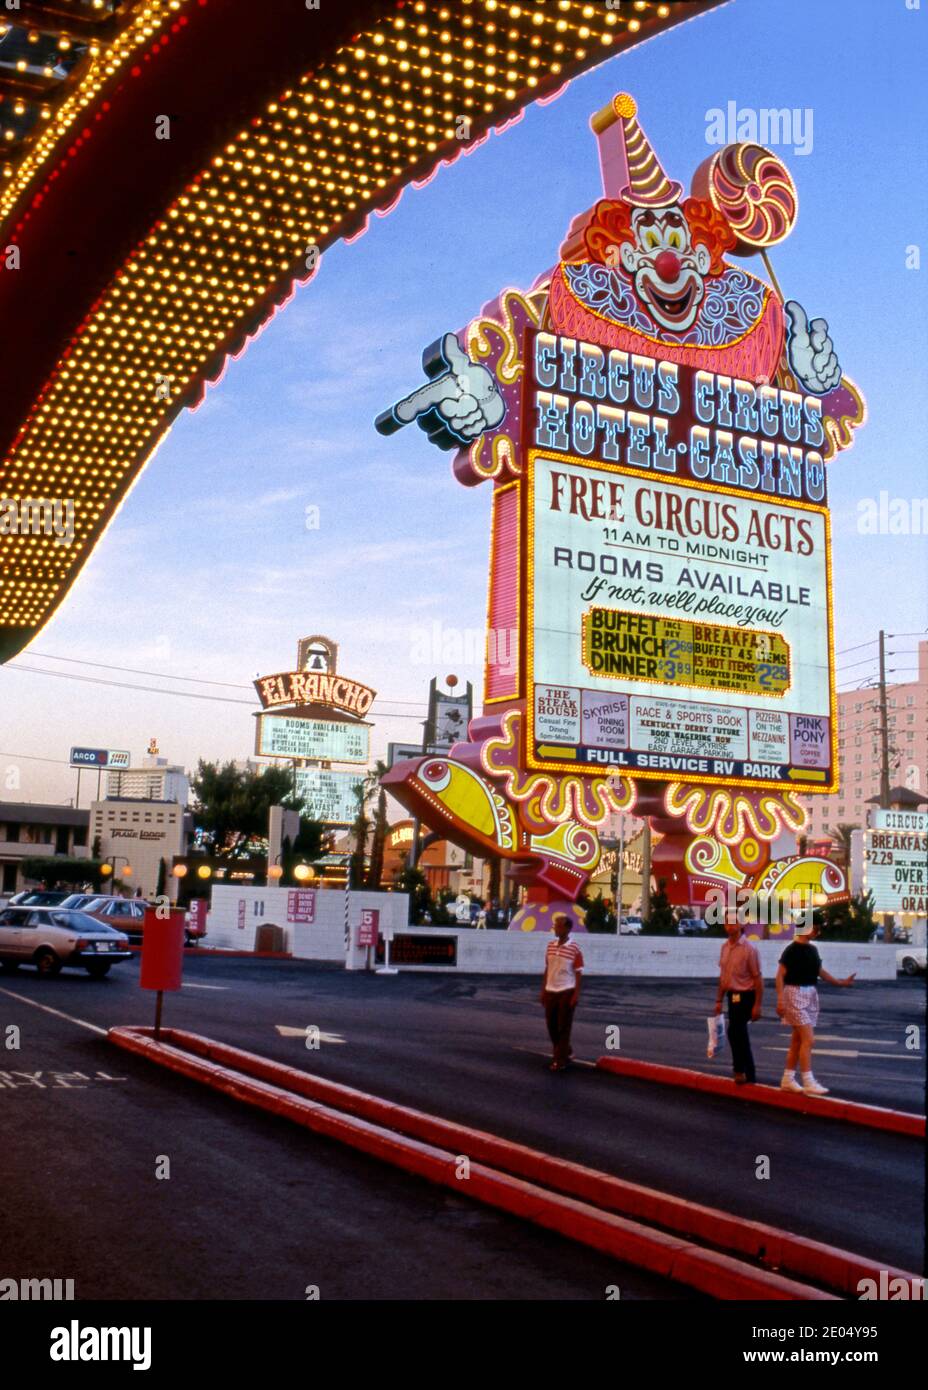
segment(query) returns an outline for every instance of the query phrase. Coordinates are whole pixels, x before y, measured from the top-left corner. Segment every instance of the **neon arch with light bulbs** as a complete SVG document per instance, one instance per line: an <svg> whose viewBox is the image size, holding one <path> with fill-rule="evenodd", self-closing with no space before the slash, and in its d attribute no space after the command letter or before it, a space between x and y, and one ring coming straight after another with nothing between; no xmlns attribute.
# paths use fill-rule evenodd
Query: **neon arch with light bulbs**
<svg viewBox="0 0 928 1390"><path fill-rule="evenodd" d="M0 18L0 662L22 650L44 626L79 575L134 482L180 411L193 405L301 283L312 278L327 247L362 234L372 216L386 216L402 194L519 119L527 104L554 99L574 76L686 20L697 19L720 0L636 0L615 9L574 0L448 0L326 0L315 8L298 0L262 5L242 0L20 0ZM34 499L73 506L73 541L64 546L52 527L17 525L25 504Z"/></svg>

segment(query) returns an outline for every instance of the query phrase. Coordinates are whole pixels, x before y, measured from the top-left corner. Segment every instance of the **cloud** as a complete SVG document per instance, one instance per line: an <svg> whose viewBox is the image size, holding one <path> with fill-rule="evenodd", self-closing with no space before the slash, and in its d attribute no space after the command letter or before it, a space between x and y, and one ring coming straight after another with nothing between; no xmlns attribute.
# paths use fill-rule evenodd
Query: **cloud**
<svg viewBox="0 0 928 1390"><path fill-rule="evenodd" d="M264 508L276 506L281 503L291 501L304 496L304 489L282 488L264 494L256 499L254 505Z"/></svg>

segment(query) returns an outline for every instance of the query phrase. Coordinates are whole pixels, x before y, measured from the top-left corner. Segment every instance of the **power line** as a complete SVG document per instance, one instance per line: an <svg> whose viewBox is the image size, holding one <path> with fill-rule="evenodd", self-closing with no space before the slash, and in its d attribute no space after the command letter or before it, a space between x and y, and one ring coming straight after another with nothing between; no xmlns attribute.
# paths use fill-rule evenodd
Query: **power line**
<svg viewBox="0 0 928 1390"><path fill-rule="evenodd" d="M876 643L877 639L870 639L869 641L837 651L835 655L842 655L862 648Z"/></svg>
<svg viewBox="0 0 928 1390"><path fill-rule="evenodd" d="M875 655L870 657L861 659L852 663L843 664L842 666L836 667L836 670L850 669L863 664L872 664L876 659Z"/></svg>
<svg viewBox="0 0 928 1390"><path fill-rule="evenodd" d="M138 668L128 668L123 666L30 651L29 656L125 673L153 677L157 679L214 685L218 687L251 690L251 685L212 680L208 678L195 678ZM423 702L382 696L378 703L423 708ZM23 666L15 662L10 662L10 668L29 670L35 673L65 675L66 673L45 672L43 668L34 668Z"/></svg>
<svg viewBox="0 0 928 1390"><path fill-rule="evenodd" d="M250 689L251 687L243 684L212 680L205 678L196 678L172 675L166 673L135 668L128 668L121 666L30 651L29 656L126 673L149 676L161 679L214 685L227 688ZM40 668L23 668L27 669L42 669Z"/></svg>
<svg viewBox="0 0 928 1390"><path fill-rule="evenodd" d="M69 672L60 672L32 667L18 662L8 664L9 669L122 689L128 689L168 696L250 706L254 708L254 700L238 700L231 697L214 696L200 692L177 691L133 683L121 682ZM404 719L422 723L424 716L383 710L380 715L384 719ZM389 703L417 704L415 702L386 701ZM109 668L126 671L132 668ZM166 679L185 679L177 677L162 677ZM248 689L246 686L233 688Z"/></svg>
<svg viewBox="0 0 928 1390"><path fill-rule="evenodd" d="M229 703L253 706L254 701L238 700L229 697L213 696L199 692L175 691L131 683L121 682L67 672L56 672L15 663L13 669L86 683L124 689L128 689L183 698L191 698L213 702Z"/></svg>
<svg viewBox="0 0 928 1390"><path fill-rule="evenodd" d="M42 761L59 765L70 766L69 760L47 758L36 755L28 755L20 753L6 752L0 751L0 757L7 757L22 760Z"/></svg>

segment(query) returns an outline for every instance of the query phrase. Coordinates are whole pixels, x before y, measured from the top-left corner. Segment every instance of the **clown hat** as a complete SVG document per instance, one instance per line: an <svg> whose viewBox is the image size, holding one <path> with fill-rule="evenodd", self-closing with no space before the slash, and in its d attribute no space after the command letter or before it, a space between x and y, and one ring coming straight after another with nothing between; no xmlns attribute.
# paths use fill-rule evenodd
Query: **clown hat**
<svg viewBox="0 0 928 1390"><path fill-rule="evenodd" d="M638 122L636 102L628 93L620 93L591 119L591 126L599 139L604 179L607 195L620 198L633 207L648 208L668 207L680 199L683 190L679 183L669 180Z"/></svg>

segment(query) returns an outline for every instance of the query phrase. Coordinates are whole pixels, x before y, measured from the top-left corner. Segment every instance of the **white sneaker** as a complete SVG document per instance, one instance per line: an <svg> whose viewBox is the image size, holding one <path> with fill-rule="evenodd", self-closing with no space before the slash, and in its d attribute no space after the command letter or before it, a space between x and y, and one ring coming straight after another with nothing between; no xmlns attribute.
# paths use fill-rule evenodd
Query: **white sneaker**
<svg viewBox="0 0 928 1390"><path fill-rule="evenodd" d="M807 1095L818 1096L829 1094L829 1089L823 1086L812 1077L807 1081L805 1081L800 1089Z"/></svg>
<svg viewBox="0 0 928 1390"><path fill-rule="evenodd" d="M796 1081L795 1077L786 1077L784 1076L780 1084L780 1089L796 1093L802 1093L803 1087Z"/></svg>

